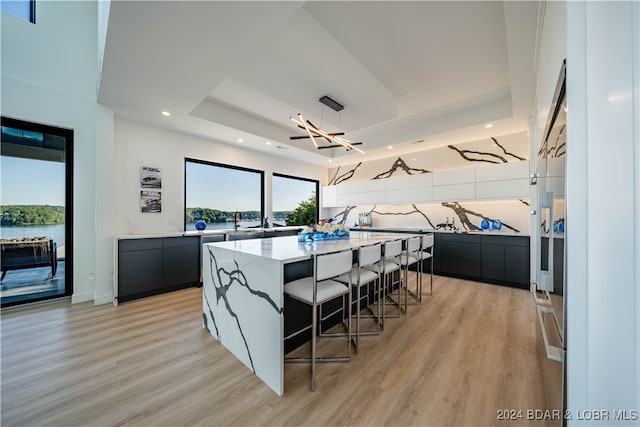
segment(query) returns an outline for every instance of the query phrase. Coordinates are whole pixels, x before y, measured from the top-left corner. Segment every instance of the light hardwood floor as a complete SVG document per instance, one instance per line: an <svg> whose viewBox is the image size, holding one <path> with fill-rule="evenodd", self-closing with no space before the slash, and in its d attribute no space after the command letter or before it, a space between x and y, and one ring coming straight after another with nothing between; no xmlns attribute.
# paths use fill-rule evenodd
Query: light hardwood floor
<svg viewBox="0 0 640 427"><path fill-rule="evenodd" d="M3 427L46 425L102 426L121 425L150 426L215 425L411 425L432 426L526 425L531 421L501 422L495 417L499 409L543 409L542 388L536 353L535 311L528 291L435 276L433 297L425 297L421 306L410 306L408 316L390 320L381 336L362 337L360 353L349 363L319 364L316 393L309 391L309 368L308 364L286 364L284 398L276 395L202 328L201 289L194 288L119 305L57 304L3 313L1 321L1 423Z"/></svg>

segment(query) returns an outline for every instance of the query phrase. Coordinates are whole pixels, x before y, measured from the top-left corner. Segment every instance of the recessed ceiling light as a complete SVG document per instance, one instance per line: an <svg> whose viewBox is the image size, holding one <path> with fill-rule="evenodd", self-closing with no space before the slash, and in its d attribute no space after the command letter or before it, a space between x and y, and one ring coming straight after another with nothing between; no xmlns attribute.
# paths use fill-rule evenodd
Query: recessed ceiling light
<svg viewBox="0 0 640 427"><path fill-rule="evenodd" d="M241 138L239 138L238 137L237 142L241 143L245 141Z"/></svg>
<svg viewBox="0 0 640 427"><path fill-rule="evenodd" d="M267 145L271 145L271 141L265 141L266 146Z"/></svg>
<svg viewBox="0 0 640 427"><path fill-rule="evenodd" d="M489 128L493 127L493 124L492 123L488 123L484 125L485 128Z"/></svg>
<svg viewBox="0 0 640 427"><path fill-rule="evenodd" d="M171 113L167 111L163 111L160 113L164 116L170 116L171 114Z"/></svg>
<svg viewBox="0 0 640 427"><path fill-rule="evenodd" d="M388 148L389 150L393 148L392 146L387 146L387 150Z"/></svg>
<svg viewBox="0 0 640 427"><path fill-rule="evenodd" d="M412 158L412 161L415 161L416 159L417 158Z"/></svg>
<svg viewBox="0 0 640 427"><path fill-rule="evenodd" d="M331 163L333 160L331 159L327 160Z"/></svg>

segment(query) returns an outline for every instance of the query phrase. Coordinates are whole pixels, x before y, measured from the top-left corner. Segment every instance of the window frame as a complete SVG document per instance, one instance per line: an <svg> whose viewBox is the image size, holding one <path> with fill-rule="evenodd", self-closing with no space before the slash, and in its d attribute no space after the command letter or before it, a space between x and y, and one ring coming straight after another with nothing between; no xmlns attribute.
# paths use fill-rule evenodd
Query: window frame
<svg viewBox="0 0 640 427"><path fill-rule="evenodd" d="M305 181L315 183L315 198L316 204L315 223L317 224L319 221L320 206L319 201L319 195L320 185L319 180L308 178L301 177L274 172L272 173L271 192L271 197L272 215L275 208L273 208L274 204L273 178L276 177L292 179L301 181Z"/></svg>
<svg viewBox="0 0 640 427"><path fill-rule="evenodd" d="M246 172L257 173L260 175L260 202L261 222L265 216L265 177L264 179L265 172L262 170L255 169L234 165L227 164L192 158L185 157L184 168L184 179L183 222L183 228L186 233L187 231L187 216L186 212L187 206L186 207L187 189L187 162L195 163L210 166L242 171Z"/></svg>
<svg viewBox="0 0 640 427"><path fill-rule="evenodd" d="M64 294L34 298L28 301L29 303L58 298L72 296L74 291L74 246L73 242L74 236L74 146L74 130L72 129L48 125L4 116L0 116L0 126L40 133L61 136L65 138L65 248L65 289ZM2 308L20 304L22 302L11 302L2 304Z"/></svg>

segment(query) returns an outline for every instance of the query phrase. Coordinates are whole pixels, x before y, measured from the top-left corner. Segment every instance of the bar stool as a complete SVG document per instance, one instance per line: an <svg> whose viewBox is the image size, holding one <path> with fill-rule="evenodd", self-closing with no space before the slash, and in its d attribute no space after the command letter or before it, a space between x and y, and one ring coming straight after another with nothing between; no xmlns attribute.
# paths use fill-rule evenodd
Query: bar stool
<svg viewBox="0 0 640 427"><path fill-rule="evenodd" d="M351 316L347 314L347 356L316 358L318 325L318 309L319 305L339 297L343 298L343 308L345 312L344 296L348 294L348 303L347 307L351 308L351 285L352 281L350 277L346 285L333 279L346 273L350 276L353 260L352 249L342 251L325 254L318 254L313 257L313 277L307 277L287 283L284 287L284 292L293 298L312 307L312 324L285 337L286 340L311 328L311 358L285 358L285 362L311 362L311 390L315 392L316 361L329 362L350 361L351 333Z"/></svg>
<svg viewBox="0 0 640 427"><path fill-rule="evenodd" d="M424 262L420 262L419 269L420 267L420 300L422 295L433 296L433 270L434 248L434 234L423 235L422 246L422 260L430 259L430 289L428 293L424 294L422 292L422 275L424 266Z"/></svg>
<svg viewBox="0 0 640 427"><path fill-rule="evenodd" d="M405 280L403 284L405 292L404 308L405 314L407 311L409 294L412 294L416 301L414 305L420 302L420 296L421 292L420 283L420 276L421 272L419 266L422 261L422 236L415 236L407 239L406 247L399 256L392 261L398 264L403 268ZM408 284L408 276L409 266L416 264L416 293L410 292Z"/></svg>
<svg viewBox="0 0 640 427"><path fill-rule="evenodd" d="M335 280L347 283L353 278L352 286L356 290L355 313L356 322L355 331L355 350L357 355L360 335L377 335L380 331L380 321L382 312L381 307L381 299L380 262L382 259L382 243L377 243L371 245L363 246L358 249L356 266L351 270L350 274L345 274L336 278ZM373 290L377 305L377 310L375 316L370 307L369 295L372 294L368 287L365 295L362 295L361 288L372 283L377 284L377 288ZM360 331L360 321L361 317L372 317L376 318L376 330ZM366 307L370 310L372 314L368 316L361 316L361 301L366 299ZM367 267L374 268L369 270Z"/></svg>
<svg viewBox="0 0 640 427"><path fill-rule="evenodd" d="M380 262L364 268L373 271L379 271L382 276L382 291L380 296L382 307L382 326L384 326L384 321L386 317L400 317L400 313L397 315L391 315L387 316L385 307L386 303L387 293L393 294L394 283L398 283L398 302L394 301L391 297L389 297L393 304L398 306L400 312L400 290L402 286L402 282L401 269L400 265L392 261L400 255L402 251L402 239L386 241L383 245L383 258ZM392 274L397 271L399 272L399 278L397 282L393 282ZM388 277L390 281L389 284Z"/></svg>

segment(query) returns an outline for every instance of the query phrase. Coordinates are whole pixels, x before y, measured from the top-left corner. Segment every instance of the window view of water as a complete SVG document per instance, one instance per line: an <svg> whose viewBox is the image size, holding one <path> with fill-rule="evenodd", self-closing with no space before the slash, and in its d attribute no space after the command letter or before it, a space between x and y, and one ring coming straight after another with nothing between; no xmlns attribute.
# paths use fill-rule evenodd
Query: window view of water
<svg viewBox="0 0 640 427"><path fill-rule="evenodd" d="M4 226L0 227L0 238L38 237L43 236L47 236L52 238L59 248L65 244L65 224L56 224L54 225L44 225L22 226Z"/></svg>
<svg viewBox="0 0 640 427"><path fill-rule="evenodd" d="M234 229L234 222L223 222L221 223L207 223L206 230ZM258 221L242 221L238 223L238 228L249 228L260 227L263 225ZM196 231L195 223L187 223L186 227L186 231Z"/></svg>

